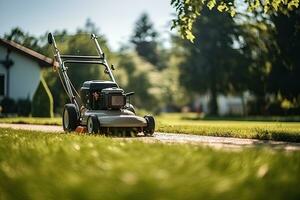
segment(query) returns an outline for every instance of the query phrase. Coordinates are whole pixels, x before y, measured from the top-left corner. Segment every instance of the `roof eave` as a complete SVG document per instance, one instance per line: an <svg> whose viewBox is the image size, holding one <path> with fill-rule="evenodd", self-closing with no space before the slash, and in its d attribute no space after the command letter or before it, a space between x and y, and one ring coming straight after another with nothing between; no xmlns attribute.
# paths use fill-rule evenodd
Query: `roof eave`
<svg viewBox="0 0 300 200"><path fill-rule="evenodd" d="M40 67L47 67L58 66L58 64L55 60L41 54L28 48L21 45L12 41L7 40L0 38L0 44L2 44L7 48L10 50L15 50L15 51L20 53L37 61L38 62Z"/></svg>

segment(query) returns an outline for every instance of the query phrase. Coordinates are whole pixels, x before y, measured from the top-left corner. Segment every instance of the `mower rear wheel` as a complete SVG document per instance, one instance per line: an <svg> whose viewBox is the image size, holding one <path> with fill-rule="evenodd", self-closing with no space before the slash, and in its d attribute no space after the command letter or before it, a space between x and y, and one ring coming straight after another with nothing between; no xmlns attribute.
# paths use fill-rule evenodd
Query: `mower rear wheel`
<svg viewBox="0 0 300 200"><path fill-rule="evenodd" d="M97 117L94 115L92 115L88 117L87 124L87 130L89 134L95 133L99 133L100 125L100 124Z"/></svg>
<svg viewBox="0 0 300 200"><path fill-rule="evenodd" d="M75 105L73 104L66 104L64 107L62 121L63 119L63 127L64 131L70 132L75 130L78 124L78 116Z"/></svg>
<svg viewBox="0 0 300 200"><path fill-rule="evenodd" d="M155 122L154 117L150 115L148 115L144 116L144 117L147 122L147 126L144 130L143 133L144 131L145 136L149 135L153 135L155 130Z"/></svg>

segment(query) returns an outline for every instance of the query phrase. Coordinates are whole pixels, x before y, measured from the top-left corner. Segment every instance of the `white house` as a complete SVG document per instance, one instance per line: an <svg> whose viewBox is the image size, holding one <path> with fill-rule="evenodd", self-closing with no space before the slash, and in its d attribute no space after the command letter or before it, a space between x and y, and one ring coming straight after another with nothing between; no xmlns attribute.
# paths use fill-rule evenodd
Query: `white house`
<svg viewBox="0 0 300 200"><path fill-rule="evenodd" d="M219 116L234 115L245 115L247 112L245 106L247 103L251 98L250 94L248 92L244 92L243 97L239 96L234 96L226 95L228 96L221 95L221 94L217 96L218 112ZM197 96L195 101L194 102L194 108L201 108L201 112L208 113L209 113L209 109L210 95L209 93L206 94Z"/></svg>
<svg viewBox="0 0 300 200"><path fill-rule="evenodd" d="M34 51L16 43L12 41L5 40L0 38L0 100L6 97L11 98L15 100L29 98L31 101L38 86L40 79L41 69L45 67L51 67L54 63L53 59L49 58Z"/></svg>

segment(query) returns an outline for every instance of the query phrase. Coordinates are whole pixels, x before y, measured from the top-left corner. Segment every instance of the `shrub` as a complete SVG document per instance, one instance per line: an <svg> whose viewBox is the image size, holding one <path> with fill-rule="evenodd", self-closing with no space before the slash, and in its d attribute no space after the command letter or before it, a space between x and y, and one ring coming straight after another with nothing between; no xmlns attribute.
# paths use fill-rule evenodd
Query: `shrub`
<svg viewBox="0 0 300 200"><path fill-rule="evenodd" d="M29 116L29 115L31 111L31 100L30 102L29 98L25 99L22 99L18 100L17 105L17 112L18 116Z"/></svg>
<svg viewBox="0 0 300 200"><path fill-rule="evenodd" d="M1 102L2 112L3 114L16 113L16 104L14 100L8 97L5 97Z"/></svg>
<svg viewBox="0 0 300 200"><path fill-rule="evenodd" d="M51 93L43 77L41 75L41 79L38 87L34 95L32 102L32 107L31 105L32 111L32 116L35 117L53 117L53 98Z"/></svg>

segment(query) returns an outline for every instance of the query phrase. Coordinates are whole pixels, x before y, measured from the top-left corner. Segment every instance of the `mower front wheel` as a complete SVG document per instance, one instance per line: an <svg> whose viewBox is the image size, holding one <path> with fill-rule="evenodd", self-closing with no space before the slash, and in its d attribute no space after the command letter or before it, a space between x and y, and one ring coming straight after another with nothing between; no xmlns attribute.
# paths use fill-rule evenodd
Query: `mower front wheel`
<svg viewBox="0 0 300 200"><path fill-rule="evenodd" d="M70 132L75 130L78 124L78 117L75 105L73 104L66 104L64 107L63 114L63 118L62 116L63 122L63 127L64 131Z"/></svg>
<svg viewBox="0 0 300 200"><path fill-rule="evenodd" d="M99 133L100 128L100 124L98 118L94 115L92 115L88 117L87 124L87 130L89 134L95 133Z"/></svg>
<svg viewBox="0 0 300 200"><path fill-rule="evenodd" d="M153 135L155 130L155 122L154 117L150 115L148 115L144 116L144 117L147 122L147 126L144 130L144 132L145 136L149 135Z"/></svg>

